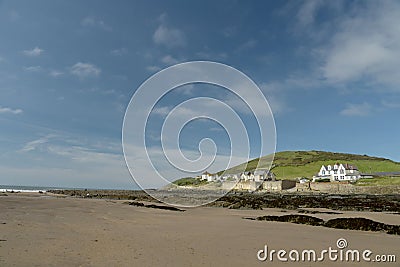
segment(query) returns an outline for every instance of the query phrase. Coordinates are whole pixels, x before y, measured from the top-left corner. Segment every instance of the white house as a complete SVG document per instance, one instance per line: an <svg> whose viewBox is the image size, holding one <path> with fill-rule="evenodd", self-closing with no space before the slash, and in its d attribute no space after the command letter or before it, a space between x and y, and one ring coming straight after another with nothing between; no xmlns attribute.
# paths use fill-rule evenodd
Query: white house
<svg viewBox="0 0 400 267"><path fill-rule="evenodd" d="M201 175L201 180L213 181L212 180L213 176L209 173L207 171L205 172Z"/></svg>
<svg viewBox="0 0 400 267"><path fill-rule="evenodd" d="M203 173L200 178L201 180L205 180L209 182L217 181L222 179L222 177L221 177L216 174L213 175L206 171L206 172Z"/></svg>
<svg viewBox="0 0 400 267"><path fill-rule="evenodd" d="M360 178L361 176L359 171L357 167L353 165L347 164L337 163L333 165L322 165L317 175L313 177L313 182L323 179L330 179L330 181L354 181Z"/></svg>
<svg viewBox="0 0 400 267"><path fill-rule="evenodd" d="M205 172L199 176L199 179L208 181L209 182L222 181L220 182L229 181L240 181L238 180L244 181L248 181L261 182L271 180L275 180L275 175L271 172L268 170L259 169L254 171L245 172L238 174L224 174L221 176L216 175L218 174L210 174L209 172Z"/></svg>
<svg viewBox="0 0 400 267"><path fill-rule="evenodd" d="M270 180L275 180L275 175L271 172L268 170L259 169L251 172L243 172L240 176L240 180L248 181L252 181L259 182Z"/></svg>

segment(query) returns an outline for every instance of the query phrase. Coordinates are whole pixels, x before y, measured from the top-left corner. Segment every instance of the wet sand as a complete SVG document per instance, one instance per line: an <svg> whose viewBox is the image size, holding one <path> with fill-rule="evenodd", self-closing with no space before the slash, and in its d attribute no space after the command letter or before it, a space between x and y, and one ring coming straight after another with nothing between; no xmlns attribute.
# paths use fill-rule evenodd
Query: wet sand
<svg viewBox="0 0 400 267"><path fill-rule="evenodd" d="M240 210L211 207L206 207L187 209L183 212L157 209L127 205L124 201L100 199L87 199L68 197L60 198L44 194L8 194L8 196L0 196L0 266L285 266L380 266L399 266L400 258L400 236L377 232L332 229L318 226L300 225L288 223L246 220L242 217L253 217L267 215L281 215L294 213L298 211L275 209L253 210ZM257 252L266 245L271 249L299 250L310 249L320 251L329 247L336 249L336 241L340 238L345 238L348 243L348 249L371 250L375 254L394 254L397 258L397 263L333 262L327 259L323 262L296 262L282 263L277 260L262 262L257 260ZM316 213L311 215L324 219L343 217L362 217L389 224L400 224L400 215L387 212L368 212L340 211L341 214Z"/></svg>

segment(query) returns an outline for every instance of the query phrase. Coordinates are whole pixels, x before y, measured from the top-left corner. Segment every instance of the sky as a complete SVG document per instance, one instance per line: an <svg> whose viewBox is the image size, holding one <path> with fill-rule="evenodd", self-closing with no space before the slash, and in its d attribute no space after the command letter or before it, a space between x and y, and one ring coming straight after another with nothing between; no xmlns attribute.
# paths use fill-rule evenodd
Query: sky
<svg viewBox="0 0 400 267"><path fill-rule="evenodd" d="M132 180L124 159L121 138L124 115L132 96L142 83L162 69L182 62L207 60L226 64L244 73L258 85L272 109L276 127L276 151L295 150L322 150L379 156L399 161L400 129L400 3L396 1L167 1L8 1L0 0L0 184L90 188L115 188L134 189L138 187ZM146 131L146 139L151 147L159 145L162 120L174 105L191 98L202 96L214 97L228 104L236 103L233 98L224 88L205 84L195 84L175 89L157 103ZM207 137L213 138L221 157L230 153L226 134L216 121L198 121L188 125L179 140L188 157L198 154L199 141ZM240 105L234 105L255 140L258 136L253 117ZM257 156L259 140L251 143L250 157Z"/></svg>

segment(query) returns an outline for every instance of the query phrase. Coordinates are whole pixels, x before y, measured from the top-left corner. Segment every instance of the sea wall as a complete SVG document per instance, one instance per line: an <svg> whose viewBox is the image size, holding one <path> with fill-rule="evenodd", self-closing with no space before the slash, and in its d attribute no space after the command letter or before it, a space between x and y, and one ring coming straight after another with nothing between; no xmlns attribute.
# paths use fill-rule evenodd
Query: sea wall
<svg viewBox="0 0 400 267"><path fill-rule="evenodd" d="M234 189L239 190L246 190L253 191L257 189L260 185L260 182L250 181L240 181L242 182L238 182L234 188Z"/></svg>
<svg viewBox="0 0 400 267"><path fill-rule="evenodd" d="M318 192L336 194L391 194L395 193L396 194L400 193L400 186L356 186L350 183L346 182L329 182L325 183L317 182L310 182L308 183L296 183L296 191L301 192Z"/></svg>
<svg viewBox="0 0 400 267"><path fill-rule="evenodd" d="M295 181L287 180L280 180L278 181L264 181L262 185L262 189L264 190L271 191L278 191L290 189L295 187L296 186L296 182Z"/></svg>

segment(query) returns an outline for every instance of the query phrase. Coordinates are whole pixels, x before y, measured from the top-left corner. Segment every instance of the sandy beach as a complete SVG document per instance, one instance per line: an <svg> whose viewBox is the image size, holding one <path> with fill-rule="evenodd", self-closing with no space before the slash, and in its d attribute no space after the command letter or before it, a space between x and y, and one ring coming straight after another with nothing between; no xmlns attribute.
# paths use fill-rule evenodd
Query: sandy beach
<svg viewBox="0 0 400 267"><path fill-rule="evenodd" d="M268 209L260 210L240 210L211 207L204 207L187 209L183 212L157 209L128 205L122 200L88 199L55 196L50 194L8 194L0 197L0 266L281 266L285 265L302 266L399 266L400 256L400 236L377 232L333 229L319 226L299 225L290 223L247 220L242 217L250 217L296 213L295 210ZM325 260L321 262L301 262L259 261L256 253L267 245L271 249L299 250L310 249L320 251L329 247L336 248L336 241L340 238L345 238L348 244L348 248L362 250L369 249L375 254L396 254L397 262L387 263L345 262ZM340 214L313 214L313 216L325 219L340 217L362 217L389 224L400 225L400 215L388 212L369 212L341 211Z"/></svg>

